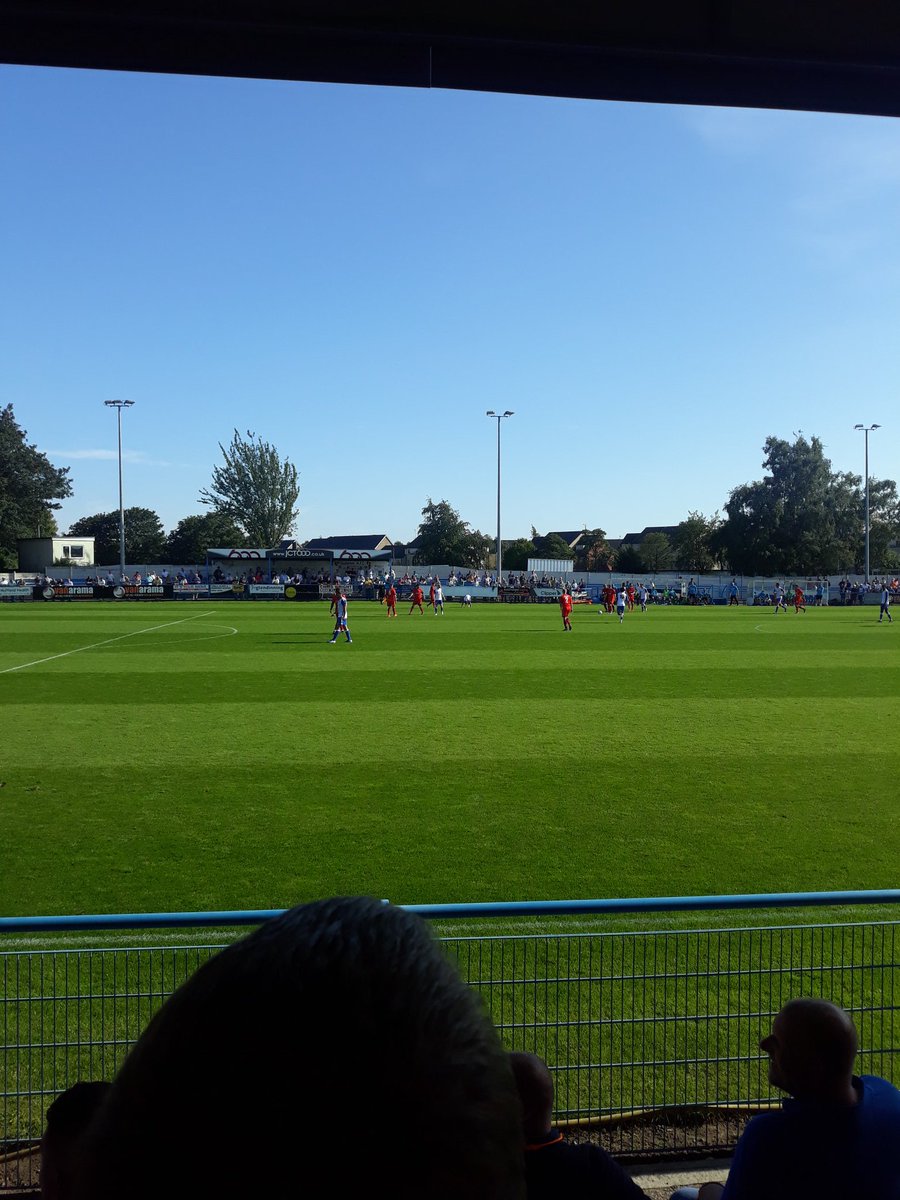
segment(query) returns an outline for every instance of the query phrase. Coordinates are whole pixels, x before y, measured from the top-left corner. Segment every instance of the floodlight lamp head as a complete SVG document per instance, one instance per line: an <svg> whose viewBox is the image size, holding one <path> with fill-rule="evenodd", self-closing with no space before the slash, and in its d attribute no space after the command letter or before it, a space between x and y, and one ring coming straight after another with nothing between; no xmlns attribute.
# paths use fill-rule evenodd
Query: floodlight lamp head
<svg viewBox="0 0 900 1200"><path fill-rule="evenodd" d="M857 424L855 425L854 426L854 430L863 430L865 425L861 424Z"/></svg>
<svg viewBox="0 0 900 1200"><path fill-rule="evenodd" d="M878 423L874 423L869 427L873 430L877 429L881 427Z"/></svg>
<svg viewBox="0 0 900 1200"><path fill-rule="evenodd" d="M489 417L495 417L499 414L497 414L492 410L488 410L485 415Z"/></svg>
<svg viewBox="0 0 900 1200"><path fill-rule="evenodd" d="M511 410L506 410L502 415L506 418L511 417L515 413Z"/></svg>

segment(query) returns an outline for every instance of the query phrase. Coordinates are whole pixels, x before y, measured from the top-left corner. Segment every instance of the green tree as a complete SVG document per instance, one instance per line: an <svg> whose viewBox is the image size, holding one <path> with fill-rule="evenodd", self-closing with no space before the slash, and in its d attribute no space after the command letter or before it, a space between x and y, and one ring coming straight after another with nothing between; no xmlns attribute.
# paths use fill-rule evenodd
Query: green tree
<svg viewBox="0 0 900 1200"><path fill-rule="evenodd" d="M464 543L464 558L460 560L459 565L487 566L491 557L495 553L496 543L495 539L477 530L469 530Z"/></svg>
<svg viewBox="0 0 900 1200"><path fill-rule="evenodd" d="M425 564L440 563L455 565L479 566L484 564L490 552L492 543L489 537L476 530L472 530L446 500L435 502L429 497L422 511L422 521L417 529L418 544L416 555L418 562Z"/></svg>
<svg viewBox="0 0 900 1200"><path fill-rule="evenodd" d="M286 458L282 459L275 448L249 431L246 440L235 428L232 440L227 449L219 444L225 463L213 468L211 487L200 490L200 500L218 514L228 517L244 531L250 545L273 547L292 531L299 512L297 505L299 495L298 474L294 465Z"/></svg>
<svg viewBox="0 0 900 1200"><path fill-rule="evenodd" d="M53 535L57 531L53 511L60 507L58 501L73 494L68 468L58 468L52 465L47 457L27 441L27 431L20 427L15 418L12 404L8 404L0 413L0 566L17 567L17 539Z"/></svg>
<svg viewBox="0 0 900 1200"><path fill-rule="evenodd" d="M526 538L521 538L503 543L502 563L504 571L522 571L527 569L528 559L535 557L535 547L533 542Z"/></svg>
<svg viewBox="0 0 900 1200"><path fill-rule="evenodd" d="M629 543L620 546L617 550L614 557L614 564L616 572L629 573L642 573L647 569L639 546Z"/></svg>
<svg viewBox="0 0 900 1200"><path fill-rule="evenodd" d="M640 553L648 571L654 574L666 570L671 567L673 560L673 550L668 536L664 533L657 531L648 534L640 544Z"/></svg>
<svg viewBox="0 0 900 1200"><path fill-rule="evenodd" d="M124 510L125 535L125 557L127 563L156 563L164 561L165 532L159 518L155 511L140 507L132 507ZM72 524L67 535L71 537L95 537L95 561L97 565L111 566L119 563L119 510L86 516Z"/></svg>
<svg viewBox="0 0 900 1200"><path fill-rule="evenodd" d="M611 551L606 539L605 531L598 528L584 532L575 549L575 570L582 571L601 571L608 570L611 557Z"/></svg>
<svg viewBox="0 0 900 1200"><path fill-rule="evenodd" d="M184 517L167 536L164 551L164 561L176 565L197 564L204 561L207 547L228 547L241 548L247 544L245 535L230 517L216 512Z"/></svg>
<svg viewBox="0 0 900 1200"><path fill-rule="evenodd" d="M870 479L870 569L874 572L896 570L897 553L888 547L900 537L900 507L895 481ZM860 495L862 507L861 516L861 534L855 562L856 569L861 572L864 568L865 556L865 492L861 486Z"/></svg>
<svg viewBox="0 0 900 1200"><path fill-rule="evenodd" d="M712 536L712 543L731 570L747 574L804 576L841 571L860 561L864 503L859 475L833 471L819 438L797 435L793 443L774 437L766 438L763 465L767 472L763 479L734 488L725 506L725 522ZM889 495L891 481L882 481L886 484L885 497Z"/></svg>
<svg viewBox="0 0 900 1200"><path fill-rule="evenodd" d="M690 511L687 519L678 524L674 537L674 555L676 563L681 569L696 573L714 569L718 563L713 537L720 524L718 513L708 518L698 511Z"/></svg>

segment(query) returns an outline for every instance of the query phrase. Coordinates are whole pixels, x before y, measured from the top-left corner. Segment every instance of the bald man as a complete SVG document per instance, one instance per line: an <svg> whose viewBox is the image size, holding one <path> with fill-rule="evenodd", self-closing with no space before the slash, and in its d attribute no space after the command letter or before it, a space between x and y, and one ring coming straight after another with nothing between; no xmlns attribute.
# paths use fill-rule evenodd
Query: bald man
<svg viewBox="0 0 900 1200"><path fill-rule="evenodd" d="M646 1200L645 1194L616 1161L600 1147L592 1144L574 1144L566 1141L562 1133L551 1126L554 1092L552 1077L544 1061L534 1054L513 1052L509 1058L521 1105L527 1192L528 1200Z"/></svg>
<svg viewBox="0 0 900 1200"><path fill-rule="evenodd" d="M834 1200L900 1200L900 1092L887 1081L876 1076L852 1074L858 1047L856 1030L847 1012L820 999L796 999L785 1005L775 1017L770 1032L759 1044L769 1057L769 1082L790 1094L780 1110L757 1116L750 1122L739 1140L724 1192L719 1185L705 1185L699 1192L700 1200ZM676 1196L699 1195L684 1188Z"/></svg>

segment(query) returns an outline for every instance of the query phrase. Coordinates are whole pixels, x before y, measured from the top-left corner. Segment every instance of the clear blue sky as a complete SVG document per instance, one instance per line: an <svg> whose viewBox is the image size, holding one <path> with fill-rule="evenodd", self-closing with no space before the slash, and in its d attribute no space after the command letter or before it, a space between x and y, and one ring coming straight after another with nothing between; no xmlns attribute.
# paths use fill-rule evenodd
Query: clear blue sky
<svg viewBox="0 0 900 1200"><path fill-rule="evenodd" d="M894 419L900 322L900 122L877 118L619 104L530 97L4 67L0 73L2 277L0 399L57 464L71 466L75 492L60 514L61 530L78 517L116 507L115 420L104 399L134 399L124 421L126 503L155 508L167 528L202 508L196 498L234 425L273 441L301 471L300 537L375 531L408 540L427 497L448 499L475 528L495 530L496 441L486 408L516 410L504 427L504 536L601 525L611 537L720 508L732 486L759 477L764 437L818 434L836 467L862 472L863 442L853 423L882 423L870 440L872 474L898 478L900 423Z"/></svg>

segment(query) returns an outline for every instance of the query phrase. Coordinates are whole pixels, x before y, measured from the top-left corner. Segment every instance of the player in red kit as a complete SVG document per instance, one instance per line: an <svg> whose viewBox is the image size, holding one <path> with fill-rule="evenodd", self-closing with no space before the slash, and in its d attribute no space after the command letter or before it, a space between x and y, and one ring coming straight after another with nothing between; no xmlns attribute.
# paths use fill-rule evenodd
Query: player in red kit
<svg viewBox="0 0 900 1200"><path fill-rule="evenodd" d="M412 604L408 615L412 615L414 609L417 607L422 615L424 615L424 610L423 606L424 594L420 585L416 584L413 589L411 595Z"/></svg>
<svg viewBox="0 0 900 1200"><path fill-rule="evenodd" d="M572 627L570 619L570 615L572 611L573 604L571 595L565 591L559 596L559 602L563 623L564 631L571 631Z"/></svg>
<svg viewBox="0 0 900 1200"><path fill-rule="evenodd" d="M396 606L397 596L396 589L392 583L385 595L385 602L387 610L388 618L397 616Z"/></svg>
<svg viewBox="0 0 900 1200"><path fill-rule="evenodd" d="M805 599L805 595L801 586L795 584L794 594L795 615L801 611L806 612Z"/></svg>

